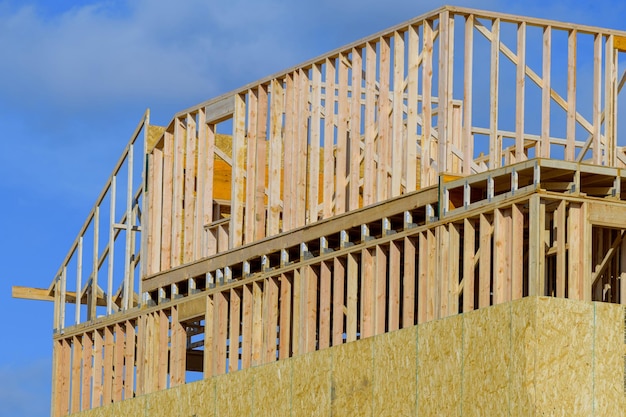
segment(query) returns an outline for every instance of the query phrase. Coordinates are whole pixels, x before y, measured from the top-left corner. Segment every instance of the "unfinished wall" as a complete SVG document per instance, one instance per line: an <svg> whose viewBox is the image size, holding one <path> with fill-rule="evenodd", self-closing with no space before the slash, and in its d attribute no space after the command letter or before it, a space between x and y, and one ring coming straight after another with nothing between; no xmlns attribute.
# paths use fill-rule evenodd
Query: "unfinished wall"
<svg viewBox="0 0 626 417"><path fill-rule="evenodd" d="M623 306L543 297L530 297L311 353L297 357L188 384L80 413L84 417L128 415L141 416L161 415L195 417L238 415L345 416L452 415L474 416L497 415L528 416L551 415L621 417L626 406L624 363L626 357L625 310Z"/></svg>

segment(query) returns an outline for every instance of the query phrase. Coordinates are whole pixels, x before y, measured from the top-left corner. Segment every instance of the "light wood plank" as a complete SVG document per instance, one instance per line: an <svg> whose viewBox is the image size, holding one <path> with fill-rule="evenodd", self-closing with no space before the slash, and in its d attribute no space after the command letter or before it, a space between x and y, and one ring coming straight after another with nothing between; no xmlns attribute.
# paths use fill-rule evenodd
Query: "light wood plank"
<svg viewBox="0 0 626 417"><path fill-rule="evenodd" d="M90 333L84 333L82 339L82 381L79 380L75 382L81 385L82 396L81 403L81 410L87 410L91 408L91 387L93 369L92 368L92 356L93 342Z"/></svg>
<svg viewBox="0 0 626 417"><path fill-rule="evenodd" d="M246 159L246 131L245 126L246 110L245 95L238 94L235 98L235 109L233 123L233 138L232 157L233 161L232 174L231 208L229 248L237 247L243 244L244 220L245 191Z"/></svg>
<svg viewBox="0 0 626 417"><path fill-rule="evenodd" d="M571 161L575 160L576 121L576 84L577 44L577 30L572 30L568 32L568 53L567 76L567 117L566 134L567 142L564 156L566 160Z"/></svg>
<svg viewBox="0 0 626 417"><path fill-rule="evenodd" d="M334 347L343 343L344 323L344 306L345 308L344 297L345 293L344 288L344 283L346 278L345 271L345 265L343 260L339 258L334 258L333 271L333 289L332 312L332 344Z"/></svg>
<svg viewBox="0 0 626 417"><path fill-rule="evenodd" d="M321 65L317 64L312 66L311 101L310 148L308 182L308 208L307 223L312 223L317 221L319 216L320 174L320 151L322 135L321 129L322 113L322 78Z"/></svg>
<svg viewBox="0 0 626 417"><path fill-rule="evenodd" d="M233 288L230 291L230 300L229 305L230 309L229 326L228 366L228 371L231 372L238 370L239 368L240 330L241 320L241 295L237 289Z"/></svg>
<svg viewBox="0 0 626 417"><path fill-rule="evenodd" d="M325 85L324 136L323 144L324 148L324 178L323 201L323 218L330 218L333 214L333 205L335 177L334 143L335 133L335 114L336 84L335 80L336 74L336 58L326 58L325 67Z"/></svg>
<svg viewBox="0 0 626 417"><path fill-rule="evenodd" d="M257 141L257 154L255 196L255 233L254 235L257 240L265 237L266 227L266 195L268 179L266 174L268 157L267 156L267 135L268 105L268 88L265 84L258 87L258 104L256 133Z"/></svg>
<svg viewBox="0 0 626 417"><path fill-rule="evenodd" d="M362 85L363 64L362 57L362 48L352 48L351 94L350 107L349 134L349 175L348 210L354 210L359 208L360 185L361 139Z"/></svg>
<svg viewBox="0 0 626 417"><path fill-rule="evenodd" d="M363 197L363 205L366 206L374 203L376 197L375 192L376 183L375 164L374 153L375 155L376 125L376 120L375 116L376 106L376 94L375 90L376 84L376 43L368 42L365 46L366 67L365 72L365 102L364 121L365 127L364 152Z"/></svg>
<svg viewBox="0 0 626 417"><path fill-rule="evenodd" d="M552 29L549 25L543 28L543 42L542 65L542 122L540 146L539 156L549 158L550 156L550 117L551 95L551 67Z"/></svg>
<svg viewBox="0 0 626 417"><path fill-rule="evenodd" d="M512 204L512 229L510 238L511 240L511 299L516 300L523 297L524 284L523 280L524 274L524 215L522 206L518 204Z"/></svg>
<svg viewBox="0 0 626 417"><path fill-rule="evenodd" d="M500 167L502 164L501 160L502 156L502 145L501 138L498 134L498 123L499 119L498 108L499 84L499 71L500 33L500 19L495 19L492 21L491 42L490 73L490 114L489 118L490 122L490 138L489 161L489 167L492 169Z"/></svg>
<svg viewBox="0 0 626 417"><path fill-rule="evenodd" d="M377 170L376 201L382 201L388 198L389 188L389 165L391 154L391 138L390 114L391 110L390 105L390 76L391 54L390 39L387 37L381 37L379 43L379 84L378 107L378 132L377 151L378 159Z"/></svg>
<svg viewBox="0 0 626 417"><path fill-rule="evenodd" d="M269 179L268 214L267 231L266 235L271 236L276 235L280 229L281 197L281 175L282 137L283 93L282 83L278 80L273 80L271 86L271 104L270 127L271 131L269 147Z"/></svg>
<svg viewBox="0 0 626 417"><path fill-rule="evenodd" d="M360 324L361 338L371 337L374 333L374 326L375 306L374 302L375 260L375 252L371 249L363 249L361 252L361 291L360 302L361 320Z"/></svg>
<svg viewBox="0 0 626 417"><path fill-rule="evenodd" d="M479 303L478 307L481 308L491 305L491 288L490 284L491 274L491 250L492 228L491 223L485 214L480 214L480 245L478 250L480 258L479 261L479 278L478 299Z"/></svg>
<svg viewBox="0 0 626 417"><path fill-rule="evenodd" d="M280 299L279 332L279 359L284 359L291 356L291 336L292 314L292 277L286 274L281 274L280 281Z"/></svg>
<svg viewBox="0 0 626 417"><path fill-rule="evenodd" d="M227 353L226 349L228 326L228 302L227 295L221 291L214 294L213 329L213 375L220 375L226 373L226 363Z"/></svg>
<svg viewBox="0 0 626 417"><path fill-rule="evenodd" d="M527 159L524 146L525 118L526 60L526 22L519 22L517 29L517 53L516 76L516 89L515 130L515 160L518 162Z"/></svg>
<svg viewBox="0 0 626 417"><path fill-rule="evenodd" d="M252 286L248 285L242 285L242 303L241 308L242 312L241 351L241 368L246 369L251 366L252 356L252 329L253 323L252 319L253 307L253 301Z"/></svg>
<svg viewBox="0 0 626 417"><path fill-rule="evenodd" d="M259 121L257 119L259 106L257 89L249 89L247 93L247 111L246 146L247 154L246 158L245 199L245 212L244 219L245 223L244 234L244 243L250 243L259 237L255 237L257 216L261 216L261 212L257 212L258 208L255 197L257 190L256 177L259 170L257 167L257 146L259 141L257 138L258 129L257 129Z"/></svg>
<svg viewBox="0 0 626 417"><path fill-rule="evenodd" d="M418 186L417 171L417 148L419 139L417 134L418 118L418 100L419 52L418 54L420 40L417 26L410 25L407 32L408 52L407 75L407 114L406 118L407 126L407 135L405 155L406 172L405 175L405 192L410 192L416 190Z"/></svg>
<svg viewBox="0 0 626 417"><path fill-rule="evenodd" d="M433 58L433 44L434 40L433 31L433 25L431 21L425 20L423 24L423 40L422 59L423 63L422 76L422 119L421 158L421 171L420 176L422 189L433 184L436 176L431 163L432 134L432 119L433 115L432 106Z"/></svg>
<svg viewBox="0 0 626 417"><path fill-rule="evenodd" d="M264 334L265 356L265 363L273 362L277 360L276 353L277 345L276 341L277 337L276 329L278 325L278 298L279 294L278 281L276 278L268 278L265 285L264 296L266 298L267 308L267 315L264 319Z"/></svg>
<svg viewBox="0 0 626 417"><path fill-rule="evenodd" d="M134 391L135 383L134 379L135 369L135 351L137 342L136 337L135 325L130 321L126 321L125 325L124 366L125 370L124 379L124 399L134 398Z"/></svg>
<svg viewBox="0 0 626 417"><path fill-rule="evenodd" d="M393 35L393 79L391 141L391 160L396 163L391 164L391 188L390 197L401 195L401 188L403 172L403 164L401 163L405 156L403 153L404 131L403 115L404 99L404 71L405 45L403 32L395 31Z"/></svg>
<svg viewBox="0 0 626 417"><path fill-rule="evenodd" d="M347 282L346 305L347 309L346 322L346 342L355 341L357 338L358 322L358 285L359 271L358 266L360 261L355 253L351 253L347 255Z"/></svg>
<svg viewBox="0 0 626 417"><path fill-rule="evenodd" d="M196 194L197 145L196 122L193 115L187 113L186 120L186 135L185 158L184 167L185 165L184 190L184 222L183 245L183 262L187 263L195 260L194 255L195 242L196 238L195 231L195 219L197 215L195 199Z"/></svg>

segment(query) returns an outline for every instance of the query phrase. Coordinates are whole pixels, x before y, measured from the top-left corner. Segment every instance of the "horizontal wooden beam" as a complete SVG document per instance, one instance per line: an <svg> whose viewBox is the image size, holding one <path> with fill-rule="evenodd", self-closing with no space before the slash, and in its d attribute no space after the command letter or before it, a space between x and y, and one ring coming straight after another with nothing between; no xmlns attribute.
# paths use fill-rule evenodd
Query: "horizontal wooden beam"
<svg viewBox="0 0 626 417"><path fill-rule="evenodd" d="M47 289L18 286L12 286L12 297L15 298L43 301L54 301L54 295L50 295L50 291ZM66 303L76 303L76 293L67 291L66 294ZM97 301L97 306L107 306L106 298L99 294ZM88 304L85 296L80 304Z"/></svg>

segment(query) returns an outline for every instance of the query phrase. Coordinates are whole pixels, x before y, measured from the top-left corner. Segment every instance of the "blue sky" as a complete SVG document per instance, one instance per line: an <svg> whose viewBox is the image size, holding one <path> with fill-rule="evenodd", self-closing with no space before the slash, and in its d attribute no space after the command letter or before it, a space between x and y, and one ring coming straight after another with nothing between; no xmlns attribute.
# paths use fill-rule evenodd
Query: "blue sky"
<svg viewBox="0 0 626 417"><path fill-rule="evenodd" d="M3 320L0 347L0 416L24 417L49 415L51 353L52 303L10 299L12 285L47 287L146 107L151 107L153 124L167 125L173 113L443 5L438 1L361 0L301 2L281 0L231 1L224 2L191 0L174 3L162 1L0 1L0 254L0 316ZM624 1L512 1L482 0L455 3L466 6L626 30Z"/></svg>

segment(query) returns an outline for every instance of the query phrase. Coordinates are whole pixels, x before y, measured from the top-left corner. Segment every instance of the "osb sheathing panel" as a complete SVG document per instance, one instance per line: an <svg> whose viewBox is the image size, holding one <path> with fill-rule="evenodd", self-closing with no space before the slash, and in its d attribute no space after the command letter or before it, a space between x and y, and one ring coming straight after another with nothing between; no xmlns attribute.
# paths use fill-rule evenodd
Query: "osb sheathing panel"
<svg viewBox="0 0 626 417"><path fill-rule="evenodd" d="M510 404L510 416L536 416L534 409L536 396L535 373L535 358L537 346L536 341L536 320L537 298L528 298L511 302L511 324L510 341L511 345L509 398Z"/></svg>
<svg viewBox="0 0 626 417"><path fill-rule="evenodd" d="M623 417L626 413L626 377L624 368L626 356L626 325L625 308L614 304L594 303L595 309L594 360L594 415L599 416Z"/></svg>
<svg viewBox="0 0 626 417"><path fill-rule="evenodd" d="M331 385L332 349L324 349L324 350L295 357L289 360L292 364L293 368L292 379L292 416L312 417L325 416L330 415Z"/></svg>
<svg viewBox="0 0 626 417"><path fill-rule="evenodd" d="M161 394L152 396L150 395L146 396L146 401L145 414L141 415L150 416L154 416L158 415L175 417L182 416L181 409L182 402L180 396L180 386L158 392ZM125 415L131 415L130 413Z"/></svg>
<svg viewBox="0 0 626 417"><path fill-rule="evenodd" d="M332 417L347 416L372 416L373 376L373 352L374 338L368 338L360 341L345 344L332 348L332 375L331 398L331 413Z"/></svg>
<svg viewBox="0 0 626 417"><path fill-rule="evenodd" d="M215 378L216 390L216 416L222 417L231 416L253 416L253 375L249 370L245 370L219 376Z"/></svg>
<svg viewBox="0 0 626 417"><path fill-rule="evenodd" d="M420 325L418 329L418 408L420 416L452 416L460 414L462 371L462 357L463 315L458 315Z"/></svg>
<svg viewBox="0 0 626 417"><path fill-rule="evenodd" d="M463 322L463 371L462 408L463 416L485 416L508 415L509 407L510 360L511 356L511 304L504 304L465 314Z"/></svg>
<svg viewBox="0 0 626 417"><path fill-rule="evenodd" d="M296 416L409 415L429 416L480 415L539 416L547 415L623 417L626 407L624 393L624 309L620 306L564 300L543 297L522 299L511 303L444 319L262 366L154 393L79 414L91 417L170 415L175 416L263 416L286 415Z"/></svg>
<svg viewBox="0 0 626 417"><path fill-rule="evenodd" d="M253 396L254 416L286 416L290 415L291 399L292 365L291 361L280 361L270 366L262 366L254 368L247 374L252 374L254 381Z"/></svg>
<svg viewBox="0 0 626 417"><path fill-rule="evenodd" d="M593 307L592 303L574 302L564 299L540 297L537 304L537 314L536 337L537 345L535 370L536 378L536 405L537 415L562 415L587 417L593 415L592 401L593 395Z"/></svg>
<svg viewBox="0 0 626 417"><path fill-rule="evenodd" d="M374 373L373 396L373 416L404 416L416 414L417 374L417 326L404 330L380 335L374 339L373 354Z"/></svg>

